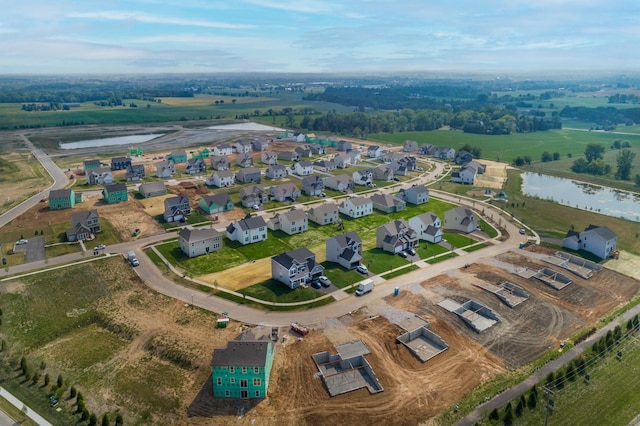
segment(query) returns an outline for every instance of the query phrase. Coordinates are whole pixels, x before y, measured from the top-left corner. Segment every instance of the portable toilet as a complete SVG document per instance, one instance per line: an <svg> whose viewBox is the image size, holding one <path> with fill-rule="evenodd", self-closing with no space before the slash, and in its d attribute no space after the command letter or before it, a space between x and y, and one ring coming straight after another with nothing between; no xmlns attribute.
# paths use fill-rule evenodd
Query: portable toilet
<svg viewBox="0 0 640 426"><path fill-rule="evenodd" d="M398 296L399 294L399 287L395 287L394 290L394 296Z"/></svg>

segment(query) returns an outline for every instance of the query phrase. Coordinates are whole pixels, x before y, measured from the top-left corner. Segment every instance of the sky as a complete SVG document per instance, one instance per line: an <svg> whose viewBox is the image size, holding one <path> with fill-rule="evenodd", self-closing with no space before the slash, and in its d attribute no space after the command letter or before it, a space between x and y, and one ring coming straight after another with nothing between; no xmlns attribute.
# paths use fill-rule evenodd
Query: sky
<svg viewBox="0 0 640 426"><path fill-rule="evenodd" d="M244 72L307 73L357 73L384 74L402 72L454 71L458 72L609 71L631 72L640 70L640 0L537 0L533 1L467 0L115 0L106 1L86 0L0 0L0 74L133 74Z"/></svg>

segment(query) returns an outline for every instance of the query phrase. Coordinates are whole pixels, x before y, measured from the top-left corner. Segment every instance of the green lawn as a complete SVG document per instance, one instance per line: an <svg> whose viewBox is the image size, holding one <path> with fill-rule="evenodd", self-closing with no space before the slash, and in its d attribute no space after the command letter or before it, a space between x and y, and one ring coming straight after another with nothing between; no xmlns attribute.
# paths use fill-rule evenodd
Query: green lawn
<svg viewBox="0 0 640 426"><path fill-rule="evenodd" d="M363 251L363 259L362 263L367 266L370 271L375 274L380 274L382 273L410 263L408 260L401 257L399 255L390 253L378 248L374 248L369 250Z"/></svg>
<svg viewBox="0 0 640 426"><path fill-rule="evenodd" d="M382 278L389 280L390 279L407 273L418 269L418 266L414 265L409 266L392 272L384 275L382 275Z"/></svg>
<svg viewBox="0 0 640 426"><path fill-rule="evenodd" d="M322 263L325 268L325 274L332 282L335 286L339 288L343 288L362 280L362 275L354 270L347 270L342 267L336 263L327 261Z"/></svg>
<svg viewBox="0 0 640 426"><path fill-rule="evenodd" d="M419 246L415 248L418 255L421 259L426 259L433 256L440 254L445 253L450 250L439 245L426 242L420 242Z"/></svg>
<svg viewBox="0 0 640 426"><path fill-rule="evenodd" d="M239 290L239 292L248 296L251 296L261 300L273 302L287 303L304 301L308 300L312 300L322 295L323 294L311 288L304 288L300 287L293 290L288 287L283 283L273 279L270 279L249 287Z"/></svg>

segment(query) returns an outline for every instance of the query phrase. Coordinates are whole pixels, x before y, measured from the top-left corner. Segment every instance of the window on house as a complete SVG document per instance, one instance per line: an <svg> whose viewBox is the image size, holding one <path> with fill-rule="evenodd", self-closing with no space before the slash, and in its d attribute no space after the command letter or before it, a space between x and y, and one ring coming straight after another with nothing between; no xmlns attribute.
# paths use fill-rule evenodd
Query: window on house
<svg viewBox="0 0 640 426"><path fill-rule="evenodd" d="M231 373L235 373L235 367L229 367L229 372Z"/></svg>
<svg viewBox="0 0 640 426"><path fill-rule="evenodd" d="M230 392L229 390L225 390L225 396L228 397L230 396Z"/></svg>
<svg viewBox="0 0 640 426"><path fill-rule="evenodd" d="M217 385L222 385L222 378L218 377L217 380Z"/></svg>
<svg viewBox="0 0 640 426"><path fill-rule="evenodd" d="M247 388L248 386L248 380L244 379L240 380L240 387L243 388Z"/></svg>
<svg viewBox="0 0 640 426"><path fill-rule="evenodd" d="M254 367L254 372L255 374L259 374L259 367Z"/></svg>
<svg viewBox="0 0 640 426"><path fill-rule="evenodd" d="M233 378L230 378L230 382L231 384L235 384L235 378L231 377Z"/></svg>
<svg viewBox="0 0 640 426"><path fill-rule="evenodd" d="M255 397L259 398L260 396L260 392L261 391L257 390L255 392Z"/></svg>
<svg viewBox="0 0 640 426"><path fill-rule="evenodd" d="M242 367L242 373L245 374L247 373L247 367Z"/></svg>
<svg viewBox="0 0 640 426"><path fill-rule="evenodd" d="M261 386L261 379L259 378L254 378L253 381L253 386Z"/></svg>

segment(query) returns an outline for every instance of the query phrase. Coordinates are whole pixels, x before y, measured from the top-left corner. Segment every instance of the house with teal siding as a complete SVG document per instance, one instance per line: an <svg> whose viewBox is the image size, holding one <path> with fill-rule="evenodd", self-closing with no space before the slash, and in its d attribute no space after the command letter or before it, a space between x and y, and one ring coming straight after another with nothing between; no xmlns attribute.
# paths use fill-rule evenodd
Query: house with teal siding
<svg viewBox="0 0 640 426"><path fill-rule="evenodd" d="M172 151L169 155L166 156L166 160L172 160L174 164L185 163L187 162L187 153L183 150Z"/></svg>
<svg viewBox="0 0 640 426"><path fill-rule="evenodd" d="M106 185L102 192L104 201L109 204L113 204L126 201L128 200L128 193L126 185L121 183Z"/></svg>
<svg viewBox="0 0 640 426"><path fill-rule="evenodd" d="M227 347L213 350L212 371L213 393L215 398L237 398L248 399L265 398L267 394L270 374L275 353L274 345L268 340L244 340L236 339L228 343Z"/></svg>
<svg viewBox="0 0 640 426"><path fill-rule="evenodd" d="M204 196L199 200L199 207L207 214L213 214L233 210L235 206L228 193L221 193L217 194Z"/></svg>
<svg viewBox="0 0 640 426"><path fill-rule="evenodd" d="M75 204L82 201L82 194L80 193L76 194L72 189L62 189L58 190L51 190L49 194L49 206L50 210L58 210L62 209L73 208Z"/></svg>

